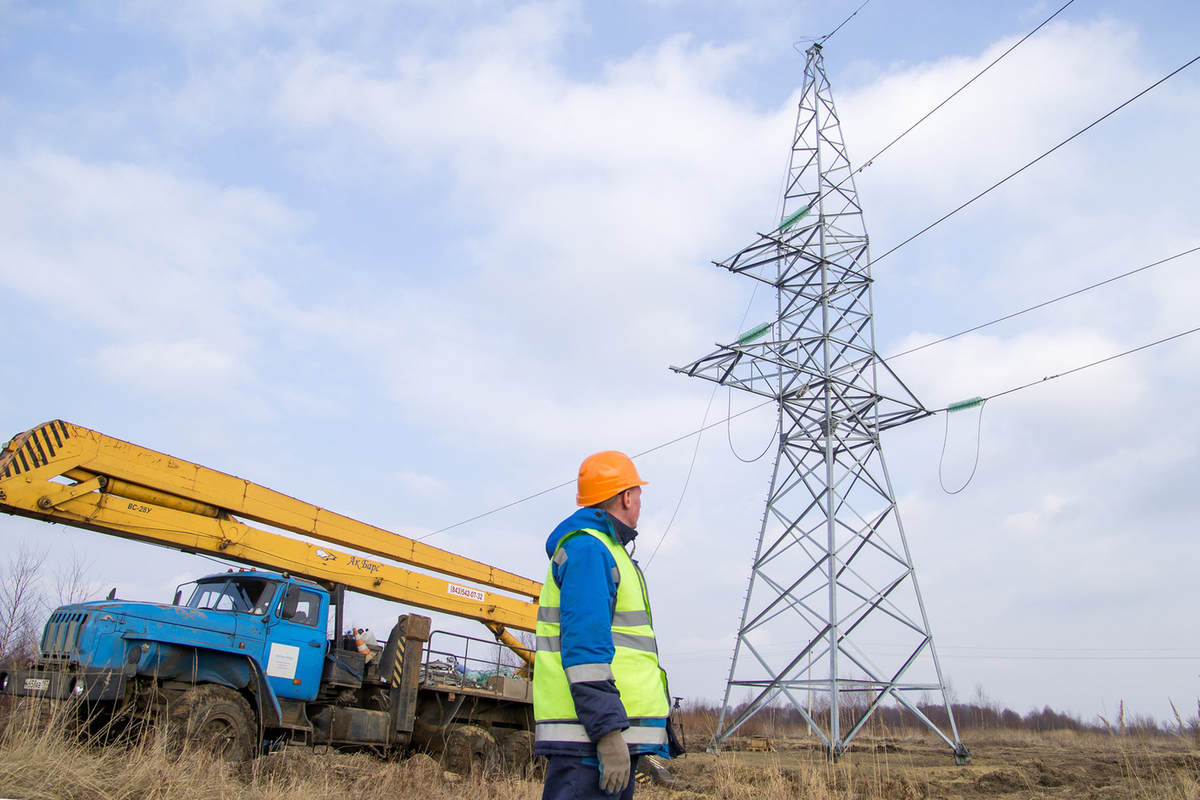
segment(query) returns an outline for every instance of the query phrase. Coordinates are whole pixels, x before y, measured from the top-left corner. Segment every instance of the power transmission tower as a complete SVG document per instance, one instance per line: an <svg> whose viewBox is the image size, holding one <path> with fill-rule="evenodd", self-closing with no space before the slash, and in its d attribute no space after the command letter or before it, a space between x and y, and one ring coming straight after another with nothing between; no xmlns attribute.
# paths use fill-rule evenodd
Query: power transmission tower
<svg viewBox="0 0 1200 800"><path fill-rule="evenodd" d="M930 415L875 351L868 240L819 45L809 48L780 224L719 266L775 287L777 316L687 367L672 369L776 400L780 422L778 449L718 727L715 749L769 703L789 703L819 733L831 758L837 759L880 706L894 701L949 744L961 764L970 757L959 736L880 445L880 432ZM750 700L735 718L727 719L736 691Z"/></svg>

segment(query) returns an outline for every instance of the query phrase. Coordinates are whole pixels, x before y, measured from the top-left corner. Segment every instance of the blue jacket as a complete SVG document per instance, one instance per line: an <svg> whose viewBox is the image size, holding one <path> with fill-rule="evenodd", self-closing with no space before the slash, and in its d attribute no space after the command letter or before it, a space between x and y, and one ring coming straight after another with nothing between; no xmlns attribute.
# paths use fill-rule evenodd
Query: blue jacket
<svg viewBox="0 0 1200 800"><path fill-rule="evenodd" d="M579 535L570 538L562 547L568 556L563 565L552 565L552 576L561 593L561 657L564 668L582 664L611 663L615 654L611 630L617 591L614 575L617 565L607 548L592 536ZM571 692L578 718L593 743L611 731L628 729L629 722L614 680L571 683ZM598 508L582 508L556 527L545 543L547 556L552 558L563 536L586 527L606 533L622 546L636 538L638 532ZM539 755L595 755L595 745L559 743L552 744L540 743L534 748Z"/></svg>

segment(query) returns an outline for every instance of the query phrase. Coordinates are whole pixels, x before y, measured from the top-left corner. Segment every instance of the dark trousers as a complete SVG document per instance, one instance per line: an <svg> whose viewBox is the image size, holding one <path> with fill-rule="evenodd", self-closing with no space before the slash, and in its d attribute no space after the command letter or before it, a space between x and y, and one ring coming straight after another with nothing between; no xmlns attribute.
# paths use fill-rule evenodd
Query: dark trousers
<svg viewBox="0 0 1200 800"><path fill-rule="evenodd" d="M598 764L595 757L586 758L549 755L542 800L632 800L635 782L631 773L629 782L623 793L608 795L599 786L600 774Z"/></svg>

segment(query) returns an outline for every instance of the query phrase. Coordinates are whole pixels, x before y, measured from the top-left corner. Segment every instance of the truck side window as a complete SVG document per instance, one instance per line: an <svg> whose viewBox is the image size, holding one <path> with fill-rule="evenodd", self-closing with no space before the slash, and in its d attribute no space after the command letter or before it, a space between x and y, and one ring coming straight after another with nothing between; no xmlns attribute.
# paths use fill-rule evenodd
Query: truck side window
<svg viewBox="0 0 1200 800"><path fill-rule="evenodd" d="M295 623L316 627L319 621L320 599L318 594L301 588L293 584L289 589L280 605L278 612L280 618L289 620ZM295 597L295 604L293 609L291 602Z"/></svg>

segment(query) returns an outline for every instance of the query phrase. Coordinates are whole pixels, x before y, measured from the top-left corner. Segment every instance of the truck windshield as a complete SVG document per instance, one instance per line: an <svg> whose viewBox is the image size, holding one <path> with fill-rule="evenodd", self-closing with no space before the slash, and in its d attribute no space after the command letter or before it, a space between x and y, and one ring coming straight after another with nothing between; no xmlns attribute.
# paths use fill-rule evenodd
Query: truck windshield
<svg viewBox="0 0 1200 800"><path fill-rule="evenodd" d="M276 589L275 582L258 578L238 578L218 581L199 582L187 606L194 609L233 611L258 615L265 614L269 608Z"/></svg>

